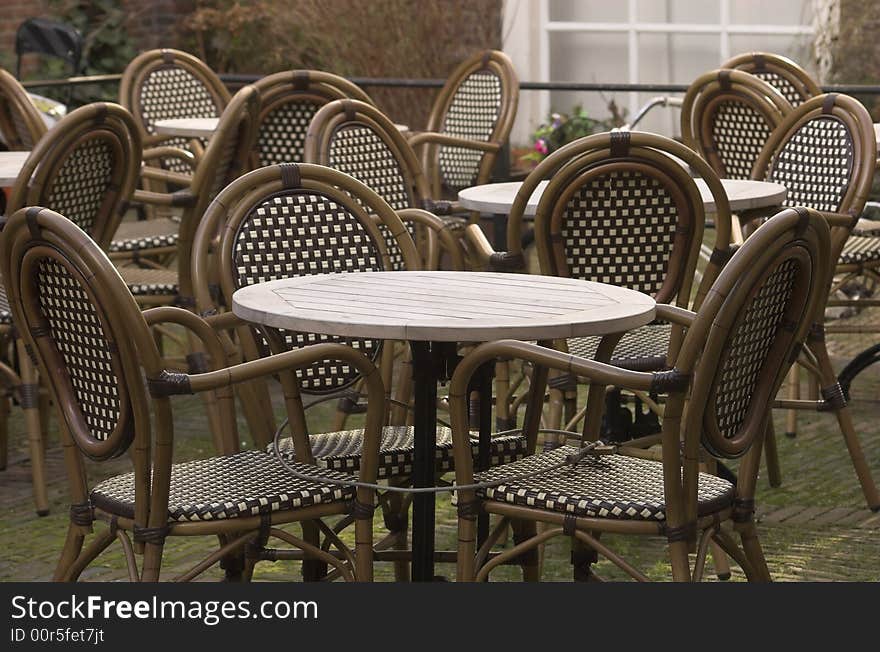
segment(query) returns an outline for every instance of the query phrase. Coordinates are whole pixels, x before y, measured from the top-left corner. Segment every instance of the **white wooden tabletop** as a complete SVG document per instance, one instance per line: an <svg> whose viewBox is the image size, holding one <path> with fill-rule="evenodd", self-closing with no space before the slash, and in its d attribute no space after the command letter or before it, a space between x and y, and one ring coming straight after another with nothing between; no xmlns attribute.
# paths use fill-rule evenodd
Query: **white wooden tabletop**
<svg viewBox="0 0 880 652"><path fill-rule="evenodd" d="M216 129L219 121L219 117L203 117L201 118L181 118L158 120L153 124L157 133L161 135L189 137L210 137Z"/></svg>
<svg viewBox="0 0 880 652"><path fill-rule="evenodd" d="M786 197L787 189L780 184L760 181L721 179L722 184L730 202L731 210L735 212L757 208L782 205ZM508 214L523 182L507 182L475 186L461 190L458 194L459 202L463 208L493 214ZM715 213L715 204L707 185L702 179L696 178L695 181L702 197L706 214ZM524 213L525 217L534 217L541 196L548 182L543 180L536 188L527 205Z"/></svg>
<svg viewBox="0 0 880 652"><path fill-rule="evenodd" d="M18 151L9 152L3 150L0 154L0 186L7 187L14 184L30 153L27 151L22 152Z"/></svg>
<svg viewBox="0 0 880 652"><path fill-rule="evenodd" d="M181 118L158 120L153 124L157 134L171 136L178 136L196 138L207 138L213 135L219 122L219 118L215 117L204 117L202 118ZM395 126L401 133L405 133L409 131L409 126L404 124L395 124Z"/></svg>
<svg viewBox="0 0 880 652"><path fill-rule="evenodd" d="M654 318L655 302L650 296L631 290L601 283L536 275L482 272L413 272L400 271L313 275L261 283L237 290L232 297L233 312L242 319L278 328L340 336L417 341L477 342L505 338L522 339L552 339L604 334L628 330L648 323Z"/></svg>

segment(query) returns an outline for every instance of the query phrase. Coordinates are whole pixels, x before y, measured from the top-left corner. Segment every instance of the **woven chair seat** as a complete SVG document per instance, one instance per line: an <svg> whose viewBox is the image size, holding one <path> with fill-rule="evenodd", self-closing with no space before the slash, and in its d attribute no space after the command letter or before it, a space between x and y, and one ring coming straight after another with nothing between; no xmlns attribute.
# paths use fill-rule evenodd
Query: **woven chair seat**
<svg viewBox="0 0 880 652"><path fill-rule="evenodd" d="M671 324L649 324L626 333L615 348L610 364L622 368L639 371L659 370L665 368L667 355L671 334ZM583 358L594 359L601 337L582 337L567 340L569 352Z"/></svg>
<svg viewBox="0 0 880 652"><path fill-rule="evenodd" d="M847 239L840 257L840 262L844 264L857 264L871 262L880 261L880 237L861 237L854 235Z"/></svg>
<svg viewBox="0 0 880 652"><path fill-rule="evenodd" d="M109 252L140 251L155 248L176 246L178 239L179 223L173 219L165 218L122 222L117 229L109 248Z"/></svg>
<svg viewBox="0 0 880 652"><path fill-rule="evenodd" d="M310 435L310 442L317 466L347 473L356 473L359 469L363 432L359 430L344 431ZM380 445L378 477L383 479L408 475L412 472L414 449L414 428L405 426L389 426L384 428ZM527 449L526 438L518 431L507 435L494 436L490 448L490 465L506 464L525 457ZM454 467L452 435L450 428L439 427L437 431L436 466L438 472L451 471ZM278 443L285 460L293 460L293 444L291 438L285 438ZM475 460L478 453L477 433L473 433L472 449ZM270 444L268 451L274 450Z"/></svg>
<svg viewBox="0 0 880 652"><path fill-rule="evenodd" d="M659 461L616 455L597 457L588 456L575 467L567 466L524 479L476 491L479 496L490 500L553 511L583 517L629 520L664 521L666 517L662 465ZM574 453L579 449L572 446L562 446L547 452L475 474L475 482L499 480L541 470L562 462L567 455ZM731 483L716 476L699 473L698 509L701 516L717 512L733 504L735 489Z"/></svg>
<svg viewBox="0 0 880 652"><path fill-rule="evenodd" d="M277 460L260 451L253 451L172 465L168 517L170 521L209 521L254 516L266 513L350 500L355 496L354 488L333 484L312 483L292 477ZM95 486L90 495L92 505L110 513L129 518L134 516L135 481L133 472L108 479ZM295 462L294 467L301 472L339 480L355 480L348 475Z"/></svg>
<svg viewBox="0 0 880 652"><path fill-rule="evenodd" d="M118 269L130 291L134 296L153 295L176 295L178 291L178 273L174 270L152 268L122 267Z"/></svg>

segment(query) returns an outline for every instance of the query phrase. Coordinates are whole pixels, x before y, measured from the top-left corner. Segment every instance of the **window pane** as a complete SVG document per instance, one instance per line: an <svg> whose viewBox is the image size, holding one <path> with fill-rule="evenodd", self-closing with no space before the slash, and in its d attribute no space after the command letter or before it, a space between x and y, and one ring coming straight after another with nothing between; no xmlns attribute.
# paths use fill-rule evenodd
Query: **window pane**
<svg viewBox="0 0 880 652"><path fill-rule="evenodd" d="M700 1L690 0L638 0L638 22L654 22L716 24L720 22L720 5L718 1L704 0Z"/></svg>
<svg viewBox="0 0 880 652"><path fill-rule="evenodd" d="M808 35L789 36L771 35L731 35L730 40L730 52L731 56L744 52L759 51L769 52L789 57L815 77L816 73L812 51L813 38Z"/></svg>
<svg viewBox="0 0 880 652"><path fill-rule="evenodd" d="M761 24L784 25L809 25L813 18L812 0L774 0L771 8L766 0L735 0L730 3L730 20L732 24Z"/></svg>
<svg viewBox="0 0 880 652"><path fill-rule="evenodd" d="M626 2L609 2L605 0L549 0L549 17L551 21L594 22L628 22L628 6ZM519 0L530 2L533 0Z"/></svg>

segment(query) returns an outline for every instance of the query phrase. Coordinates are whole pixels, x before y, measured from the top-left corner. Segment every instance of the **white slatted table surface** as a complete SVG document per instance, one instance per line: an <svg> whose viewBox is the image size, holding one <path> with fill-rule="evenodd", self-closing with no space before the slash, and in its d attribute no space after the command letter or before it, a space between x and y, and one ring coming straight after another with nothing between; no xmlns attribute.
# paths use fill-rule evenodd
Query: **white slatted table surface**
<svg viewBox="0 0 880 652"><path fill-rule="evenodd" d="M5 187L12 186L15 182L30 153L29 151L5 151L0 153L0 186Z"/></svg>
<svg viewBox="0 0 880 652"><path fill-rule="evenodd" d="M245 320L283 329L347 337L409 341L412 347L415 444L412 483L419 488L434 485L437 384L447 368L450 353L455 354L454 342L474 342L508 338L524 340L545 340L612 333L648 324L654 317L655 305L653 298L629 289L581 280L534 275L468 272L373 272L306 276L260 283L237 290L232 297L232 312ZM424 581L434 579L434 494L419 493L413 496L412 579ZM481 447L487 447L490 433L480 430ZM491 395L491 382L479 391ZM482 401L487 407L491 403L486 397Z"/></svg>
<svg viewBox="0 0 880 652"><path fill-rule="evenodd" d="M157 120L154 124L157 134L169 136L175 136L193 138L210 138L216 130L219 122L219 117L205 117L201 118L180 118ZM409 126L402 124L395 124L396 128L403 133L409 132Z"/></svg>
<svg viewBox="0 0 880 652"><path fill-rule="evenodd" d="M721 182L727 195L732 213L747 210L783 205L788 191L783 185L769 182L746 180L722 179ZM458 192L458 200L463 208L491 214L508 214L523 182L505 182L469 187ZM526 206L524 213L525 217L534 217L542 194L547 185L547 181L542 181L535 189ZM696 178L695 181L702 197L705 212L710 214L715 212L714 200L708 187L702 179Z"/></svg>

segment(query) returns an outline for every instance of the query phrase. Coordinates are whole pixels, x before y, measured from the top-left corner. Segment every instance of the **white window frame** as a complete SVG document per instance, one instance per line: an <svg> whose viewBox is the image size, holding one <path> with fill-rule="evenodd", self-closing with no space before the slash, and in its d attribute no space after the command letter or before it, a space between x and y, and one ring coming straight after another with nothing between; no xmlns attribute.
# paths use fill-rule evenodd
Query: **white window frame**
<svg viewBox="0 0 880 652"><path fill-rule="evenodd" d="M540 50L543 79L551 81L549 46L551 34L569 32L592 33L625 33L628 37L628 83L639 84L639 35L643 33L666 34L691 34L718 35L722 62L730 57L730 37L741 35L773 35L785 36L814 35L814 28L810 25L735 24L730 22L731 0L718 0L720 21L716 23L642 22L638 21L638 0L627 0L627 22L581 22L549 20L549 0L541 0L540 14L542 24ZM639 108L638 92L630 92L628 102L630 115L635 115ZM543 115L549 108L549 93L545 93L543 99Z"/></svg>

